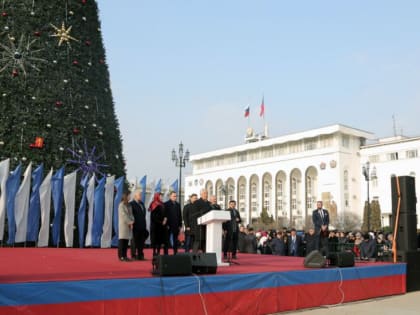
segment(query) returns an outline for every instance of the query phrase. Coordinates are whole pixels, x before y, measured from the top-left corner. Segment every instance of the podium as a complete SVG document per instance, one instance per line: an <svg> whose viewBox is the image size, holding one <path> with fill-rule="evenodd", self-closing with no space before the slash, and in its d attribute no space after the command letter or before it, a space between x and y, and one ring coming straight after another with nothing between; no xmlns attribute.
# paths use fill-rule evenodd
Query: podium
<svg viewBox="0 0 420 315"><path fill-rule="evenodd" d="M218 266L227 266L230 264L222 262L222 258L221 254L222 250L222 224L223 222L231 220L231 216L229 211L219 210L213 210L203 215L196 220L199 225L206 225L206 252L212 252L216 253L217 263Z"/></svg>

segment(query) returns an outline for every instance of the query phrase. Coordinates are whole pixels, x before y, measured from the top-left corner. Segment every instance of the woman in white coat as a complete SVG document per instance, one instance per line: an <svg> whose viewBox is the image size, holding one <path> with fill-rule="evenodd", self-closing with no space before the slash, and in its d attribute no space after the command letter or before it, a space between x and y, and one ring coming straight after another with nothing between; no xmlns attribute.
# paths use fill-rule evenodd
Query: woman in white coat
<svg viewBox="0 0 420 315"><path fill-rule="evenodd" d="M129 238L130 240L132 237L132 230L134 221L134 217L132 211L131 205L129 203L129 193L124 193L120 202L118 210L119 219L118 232L119 239L118 244L118 256L121 261L129 261L127 254Z"/></svg>

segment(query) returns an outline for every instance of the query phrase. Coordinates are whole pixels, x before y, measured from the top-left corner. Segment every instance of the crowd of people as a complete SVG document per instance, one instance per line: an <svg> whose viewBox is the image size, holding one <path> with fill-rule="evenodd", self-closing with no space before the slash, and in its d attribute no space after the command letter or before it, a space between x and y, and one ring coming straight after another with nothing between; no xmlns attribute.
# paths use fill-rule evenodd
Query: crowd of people
<svg viewBox="0 0 420 315"><path fill-rule="evenodd" d="M223 259L237 259L236 252L245 253L287 256L305 256L315 250L320 251L324 257L328 257L330 253L348 251L353 253L356 259L367 260L389 260L391 256L393 237L391 233L385 234L381 232L362 233L358 231L345 231L329 230L329 213L323 206L322 201L317 201L317 207L312 214L312 220L313 226L306 231L298 231L294 228L284 228L277 230L260 230L256 231L250 226L240 225L242 221L235 200L230 200L228 209L231 219L223 223ZM124 193L119 208L119 233L118 256L121 261L144 260L144 252L145 240L150 236L151 246L153 250L153 256L160 255L162 248L164 256L169 254L170 247L175 255L181 247L187 252L199 253L205 252L206 242L206 226L197 224L197 219L211 210L221 210L214 195L209 197L207 192L204 188L199 195L193 193L182 210L177 198L176 192L171 192L168 201L162 202L160 193L155 193L152 201L147 210L141 198L141 191L134 191L131 202L129 193ZM146 211L150 211L150 226L146 224ZM126 256L130 243L131 259Z"/></svg>

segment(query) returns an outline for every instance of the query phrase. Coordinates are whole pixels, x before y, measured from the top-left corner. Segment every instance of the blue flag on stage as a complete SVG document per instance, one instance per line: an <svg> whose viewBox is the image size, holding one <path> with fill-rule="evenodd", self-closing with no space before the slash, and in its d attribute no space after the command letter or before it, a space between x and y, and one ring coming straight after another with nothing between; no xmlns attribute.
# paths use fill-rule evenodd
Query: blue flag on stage
<svg viewBox="0 0 420 315"><path fill-rule="evenodd" d="M6 183L7 199L7 207L8 229L8 245L14 244L15 240L16 229L15 214L15 197L19 188L22 170L21 164L19 164L13 172L9 176Z"/></svg>
<svg viewBox="0 0 420 315"><path fill-rule="evenodd" d="M146 198L146 187L147 177L145 174L139 182L142 192L141 195L142 202L144 203Z"/></svg>
<svg viewBox="0 0 420 315"><path fill-rule="evenodd" d="M113 225L114 229L114 233L115 233L112 239L112 246L118 246L118 210L119 204L121 201L124 185L124 180L125 180L124 176L120 177L120 178L116 179L114 183L116 190L114 201Z"/></svg>
<svg viewBox="0 0 420 315"><path fill-rule="evenodd" d="M54 209L54 217L52 225L52 231L53 245L58 246L60 241L61 221L62 204L63 198L63 192L64 170L64 165L53 175L51 183L53 203Z"/></svg>
<svg viewBox="0 0 420 315"><path fill-rule="evenodd" d="M44 170L43 164L41 164L32 172L32 190L31 194L30 199L28 214L27 231L26 240L32 242L36 242L38 237L40 218L40 201L39 190L42 183L43 174Z"/></svg>
<svg viewBox="0 0 420 315"><path fill-rule="evenodd" d="M79 244L79 247L82 248L84 247L85 235L85 219L86 215L87 197L86 199L87 189L89 178L87 174L81 181L80 185L83 187L83 191L79 208L78 213Z"/></svg>
<svg viewBox="0 0 420 315"><path fill-rule="evenodd" d="M94 198L93 226L92 227L92 247L100 247L104 221L104 208L105 206L104 201L105 189L106 177L102 177L104 178L100 179L95 189Z"/></svg>
<svg viewBox="0 0 420 315"><path fill-rule="evenodd" d="M171 187L172 191L177 193L178 195L178 179L177 179L172 183ZM179 196L178 197L179 199Z"/></svg>
<svg viewBox="0 0 420 315"><path fill-rule="evenodd" d="M155 187L154 193L155 192L156 194L156 192L160 193L161 191L161 180L160 178Z"/></svg>

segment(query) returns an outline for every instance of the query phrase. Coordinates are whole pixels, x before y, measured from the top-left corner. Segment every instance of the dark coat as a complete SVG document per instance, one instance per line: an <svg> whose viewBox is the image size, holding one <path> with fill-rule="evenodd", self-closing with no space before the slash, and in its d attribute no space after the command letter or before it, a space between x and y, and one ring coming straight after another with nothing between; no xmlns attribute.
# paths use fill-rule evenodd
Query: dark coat
<svg viewBox="0 0 420 315"><path fill-rule="evenodd" d="M285 256L286 254L287 245L284 241L283 237L279 238L276 237L271 241L271 245L274 256L275 255Z"/></svg>
<svg viewBox="0 0 420 315"><path fill-rule="evenodd" d="M162 225L163 221L165 217L165 209L163 205L159 205L152 211L151 212L151 219L150 226L151 242L152 246L157 245L166 244L168 241L168 229L167 225Z"/></svg>
<svg viewBox="0 0 420 315"><path fill-rule="evenodd" d="M186 230L185 231L186 235L191 235L191 215L193 204L191 203L189 203L184 206L182 214L185 227ZM187 228L190 228L190 230L187 230Z"/></svg>
<svg viewBox="0 0 420 315"><path fill-rule="evenodd" d="M319 245L317 244L318 238L316 234L310 235L309 233L305 235L306 249L306 255L307 255L312 252L312 251L317 250Z"/></svg>
<svg viewBox="0 0 420 315"><path fill-rule="evenodd" d="M249 234L245 236L244 241L244 252L247 253L251 253L256 254L257 252L257 240L255 234Z"/></svg>
<svg viewBox="0 0 420 315"><path fill-rule="evenodd" d="M206 239L206 232L205 225L198 225L197 220L197 219L210 211L211 211L211 207L210 203L206 200L200 198L193 203L190 214L190 220L189 224L191 229L191 234L195 236L195 241L201 241Z"/></svg>
<svg viewBox="0 0 420 315"><path fill-rule="evenodd" d="M320 216L318 209L314 209L312 215L312 219L316 233L317 233L321 230L321 226L324 225L329 225L329 214L327 210L326 209L322 209L323 213L323 217Z"/></svg>
<svg viewBox="0 0 420 315"><path fill-rule="evenodd" d="M370 239L368 240L363 240L363 241L360 245L360 255L362 259L376 258L376 242L374 239Z"/></svg>
<svg viewBox="0 0 420 315"><path fill-rule="evenodd" d="M227 232L227 234L232 234L233 232L238 233L239 233L239 223L242 222L241 219L239 211L236 209L232 209L230 208L225 211L229 211L230 213L231 220L223 222L222 226L223 230Z"/></svg>
<svg viewBox="0 0 420 315"><path fill-rule="evenodd" d="M147 229L146 222L146 209L142 201L138 202L134 200L133 199L130 203L131 205L134 218L134 222L133 229L134 232L139 232L143 231L144 233Z"/></svg>
<svg viewBox="0 0 420 315"><path fill-rule="evenodd" d="M182 226L182 222L181 209L180 204L177 202L173 202L170 200L164 203L165 211L167 219L167 224L170 230L173 231L179 231Z"/></svg>
<svg viewBox="0 0 420 315"><path fill-rule="evenodd" d="M216 203L217 204L211 204L210 206L212 211L213 210L221 210L221 209L220 205Z"/></svg>

